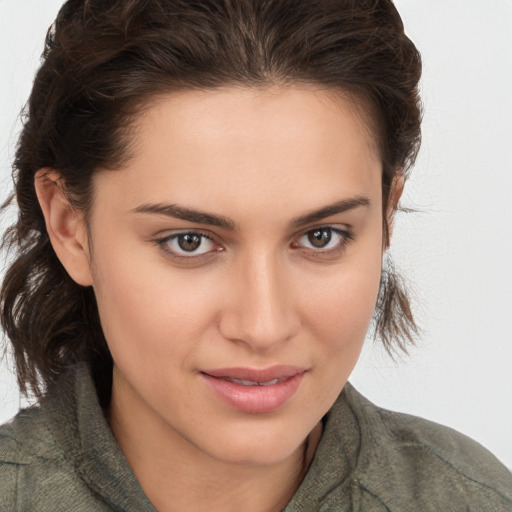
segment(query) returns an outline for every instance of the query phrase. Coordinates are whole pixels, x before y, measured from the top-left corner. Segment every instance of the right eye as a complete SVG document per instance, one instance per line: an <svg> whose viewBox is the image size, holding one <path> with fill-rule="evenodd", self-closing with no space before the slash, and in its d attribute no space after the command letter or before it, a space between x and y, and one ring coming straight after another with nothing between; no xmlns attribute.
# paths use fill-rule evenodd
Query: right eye
<svg viewBox="0 0 512 512"><path fill-rule="evenodd" d="M190 258L221 250L221 249L210 237L203 233L192 231L188 231L186 232L178 232L157 241L157 243L165 252L184 258L190 257Z"/></svg>

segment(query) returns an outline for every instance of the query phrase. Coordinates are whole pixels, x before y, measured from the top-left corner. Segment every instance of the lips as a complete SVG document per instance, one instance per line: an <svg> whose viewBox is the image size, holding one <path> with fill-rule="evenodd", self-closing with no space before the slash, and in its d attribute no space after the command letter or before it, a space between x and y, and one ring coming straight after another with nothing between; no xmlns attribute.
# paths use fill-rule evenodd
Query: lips
<svg viewBox="0 0 512 512"><path fill-rule="evenodd" d="M238 379L226 377L222 379L228 381L235 383L236 384L247 386L267 386L276 384L280 382L287 379L281 379L277 378L269 381L261 382L249 380L242 379Z"/></svg>
<svg viewBox="0 0 512 512"><path fill-rule="evenodd" d="M271 412L281 407L291 399L298 389L306 372L304 368L280 365L264 369L236 368L227 368L202 371L200 375L217 397L221 399L224 403L239 411L253 414Z"/></svg>
<svg viewBox="0 0 512 512"><path fill-rule="evenodd" d="M264 369L255 369L239 367L207 370L204 370L203 373L218 378L241 380L249 381L259 383L263 383L272 381L276 379L282 381L292 377L300 373L304 373L305 369L300 367L281 365L278 365Z"/></svg>

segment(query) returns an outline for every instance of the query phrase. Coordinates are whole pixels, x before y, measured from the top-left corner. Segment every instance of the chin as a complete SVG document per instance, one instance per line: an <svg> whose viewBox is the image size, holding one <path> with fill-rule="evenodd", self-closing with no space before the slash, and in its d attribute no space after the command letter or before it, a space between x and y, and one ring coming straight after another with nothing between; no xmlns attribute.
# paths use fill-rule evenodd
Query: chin
<svg viewBox="0 0 512 512"><path fill-rule="evenodd" d="M204 447L202 451L208 451L211 457L226 463L244 466L268 466L277 465L295 455L299 450L302 455L303 444L309 433L294 432L284 424L280 426L276 425L270 428L260 425L250 429L236 426L229 427L218 433L223 437L216 436L210 439L210 448Z"/></svg>
<svg viewBox="0 0 512 512"><path fill-rule="evenodd" d="M296 444L289 446L283 447L282 443L278 442L271 444L261 444L257 446L252 445L248 446L246 441L245 446L236 446L221 452L217 450L219 453L219 458L228 464L249 467L276 466L294 456L299 450L302 454L304 440Z"/></svg>

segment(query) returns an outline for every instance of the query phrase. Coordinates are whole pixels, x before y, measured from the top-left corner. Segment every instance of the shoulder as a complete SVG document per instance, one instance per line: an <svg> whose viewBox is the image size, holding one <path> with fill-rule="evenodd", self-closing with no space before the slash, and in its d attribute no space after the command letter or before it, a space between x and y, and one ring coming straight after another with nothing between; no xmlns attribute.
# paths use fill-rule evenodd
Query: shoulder
<svg viewBox="0 0 512 512"><path fill-rule="evenodd" d="M0 491L0 500L5 506L5 511L24 510L30 510L33 505L32 501L35 496L55 487L55 483L64 475L69 475L70 469L62 452L53 438L52 434L46 423L43 413L39 405L20 412L12 421L0 427L0 479L2 483Z"/></svg>
<svg viewBox="0 0 512 512"><path fill-rule="evenodd" d="M486 449L475 441L452 429L418 417L394 412L377 407L348 385L346 395L358 418L361 430L361 448L357 479L359 484L369 492L381 497L391 510L407 510L413 499L417 510L485 510L489 512L512 512L512 473L504 466Z"/></svg>
<svg viewBox="0 0 512 512"><path fill-rule="evenodd" d="M60 458L59 452L45 423L39 406L22 411L10 422L0 427L0 479L2 483L0 494L1 500L5 505L7 510L18 510L21 499L19 492L19 487L25 487L24 481L36 481L38 475L48 475L50 466L57 464Z"/></svg>
<svg viewBox="0 0 512 512"><path fill-rule="evenodd" d="M0 426L0 501L4 512L37 510L41 512L72 510L79 512L89 510L91 505L95 506L94 510L104 510L93 500L90 492L76 473L75 469L55 439L45 417L44 411L39 405L19 412L10 422Z"/></svg>
<svg viewBox="0 0 512 512"><path fill-rule="evenodd" d="M10 421L0 427L0 462L3 464L29 464L40 458L46 459L56 457L58 453L50 431L47 427L40 407L37 405L21 411Z"/></svg>

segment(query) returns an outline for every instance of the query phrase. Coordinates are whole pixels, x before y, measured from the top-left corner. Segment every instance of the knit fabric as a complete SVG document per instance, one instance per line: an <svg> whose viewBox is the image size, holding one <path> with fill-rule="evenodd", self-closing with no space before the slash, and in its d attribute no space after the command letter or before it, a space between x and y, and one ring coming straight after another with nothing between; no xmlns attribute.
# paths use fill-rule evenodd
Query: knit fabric
<svg viewBox="0 0 512 512"><path fill-rule="evenodd" d="M392 412L377 407L360 395L350 384L346 384L340 396L324 419L324 430L313 461L301 485L286 508L286 512L512 512L512 474L491 454L479 444L450 429L416 417ZM58 392L39 405L20 412L10 423L0 427L0 511L5 512L92 512L99 511L155 512L126 461L110 429L99 404L93 382L86 366L80 366L63 381Z"/></svg>

